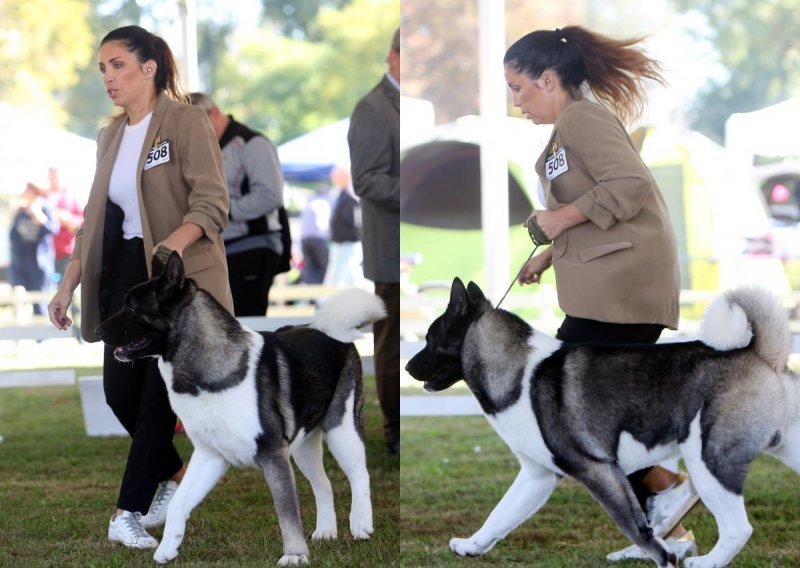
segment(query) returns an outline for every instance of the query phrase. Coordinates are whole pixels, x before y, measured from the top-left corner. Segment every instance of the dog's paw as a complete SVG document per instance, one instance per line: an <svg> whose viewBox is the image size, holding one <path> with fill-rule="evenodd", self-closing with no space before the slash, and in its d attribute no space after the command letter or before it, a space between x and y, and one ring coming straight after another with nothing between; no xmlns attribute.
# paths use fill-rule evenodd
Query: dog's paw
<svg viewBox="0 0 800 568"><path fill-rule="evenodd" d="M477 556L483 553L485 550L474 541L470 539L452 538L449 543L450 549L455 553L461 556Z"/></svg>
<svg viewBox="0 0 800 568"><path fill-rule="evenodd" d="M333 528L328 529L318 528L312 533L311 538L313 540L336 540L338 535L335 525Z"/></svg>
<svg viewBox="0 0 800 568"><path fill-rule="evenodd" d="M703 556L691 557L684 560L683 563L684 568L719 568L716 562L709 558L709 555L705 555Z"/></svg>
<svg viewBox="0 0 800 568"><path fill-rule="evenodd" d="M299 555L292 554L288 554L281 557L281 558L278 562L278 566L295 566L304 565L309 563L309 559L307 555L303 554Z"/></svg>
<svg viewBox="0 0 800 568"><path fill-rule="evenodd" d="M157 563L161 564L165 564L173 560L178 556L178 552L177 548L169 547L165 547L163 542L157 549L153 556L153 560Z"/></svg>
<svg viewBox="0 0 800 568"><path fill-rule="evenodd" d="M354 540L368 540L374 531L373 526L371 522L353 523L351 522L350 530Z"/></svg>

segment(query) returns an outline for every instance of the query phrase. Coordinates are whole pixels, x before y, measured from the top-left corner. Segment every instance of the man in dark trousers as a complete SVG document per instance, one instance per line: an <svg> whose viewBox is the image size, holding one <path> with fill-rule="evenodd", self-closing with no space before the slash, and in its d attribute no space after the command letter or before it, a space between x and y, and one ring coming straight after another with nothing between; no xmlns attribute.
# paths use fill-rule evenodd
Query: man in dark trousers
<svg viewBox="0 0 800 568"><path fill-rule="evenodd" d="M234 120L233 116L222 113L209 96L203 93L191 93L191 103L207 112L221 147L230 200L230 223L223 236L225 244L230 285L236 316L264 316L267 312L269 290L277 273L283 251L280 229L279 209L283 204L283 178L276 148L269 139Z"/></svg>
<svg viewBox="0 0 800 568"><path fill-rule="evenodd" d="M399 385L400 363L399 232L399 198L400 154L399 150L400 46L398 28L394 34L387 57L388 71L379 83L357 103L352 115L348 135L354 192L361 198L362 216L362 236L364 260L364 276L375 283L375 292L385 301L388 317L374 325L375 360L378 395L384 418L384 431L388 452L398 455L400 450Z"/></svg>

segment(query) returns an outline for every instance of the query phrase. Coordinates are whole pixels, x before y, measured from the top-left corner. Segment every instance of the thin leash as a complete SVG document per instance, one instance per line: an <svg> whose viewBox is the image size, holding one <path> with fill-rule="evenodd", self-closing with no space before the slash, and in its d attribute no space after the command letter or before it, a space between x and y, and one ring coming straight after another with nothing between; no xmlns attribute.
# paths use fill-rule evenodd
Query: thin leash
<svg viewBox="0 0 800 568"><path fill-rule="evenodd" d="M512 288L515 282L517 282L519 277L529 261L533 258L540 246L544 245L551 244L552 240L548 238L537 222L535 216L529 218L525 225L527 228L530 237L535 246L533 250L523 264L517 274L511 282L505 293L497 304L495 309L498 309Z"/></svg>
<svg viewBox="0 0 800 568"><path fill-rule="evenodd" d="M538 249L540 245L537 243L533 250L528 257L523 263L520 269L517 274L511 282L505 293L495 307L495 309L499 309L500 306L505 299L508 294L513 287L513 285L517 282L519 277L525 268L527 264L535 254Z"/></svg>

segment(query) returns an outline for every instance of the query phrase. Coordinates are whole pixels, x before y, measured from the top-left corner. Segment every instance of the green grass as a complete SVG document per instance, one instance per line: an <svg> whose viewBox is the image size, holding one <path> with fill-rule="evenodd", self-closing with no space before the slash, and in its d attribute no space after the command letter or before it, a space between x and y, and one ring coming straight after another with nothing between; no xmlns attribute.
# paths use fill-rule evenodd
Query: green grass
<svg viewBox="0 0 800 568"><path fill-rule="evenodd" d="M459 558L447 549L451 537L468 537L478 529L519 472L517 461L483 417L404 418L402 425L401 490L400 512L401 524L400 563L402 567L473 568L481 566L514 567L605 567L605 554L630 544L583 487L573 480L565 479L538 513L512 532L485 555L478 558ZM800 567L800 478L788 468L768 457L759 457L753 465L745 489L748 516L755 531L748 543L731 565L738 568ZM701 554L709 551L717 536L714 520L701 504L686 517L686 527L694 531ZM620 566L655 566L648 562L629 561Z"/></svg>
<svg viewBox="0 0 800 568"><path fill-rule="evenodd" d="M129 444L129 438L89 438L85 434L77 386L21 389L0 389L0 432L6 439L0 446L0 567L80 567L152 567L152 551L132 550L110 544L106 535L108 521L115 508L117 492ZM280 533L270 494L262 474L254 469L231 468L220 483L193 512L175 566L226 567L275 566L282 553ZM398 565L399 488L399 460L387 455L383 440L381 420L372 377L365 377L367 396L366 420L367 454L371 478L375 531L371 541L353 542L348 523L350 497L348 481L326 450L325 465L335 491L339 538L336 542L309 542L312 565L322 567L389 567ZM308 483L296 469L305 533L312 532L315 520L314 500ZM187 461L192 447L185 435L176 435L176 446ZM80 374L100 374L96 370L81 370ZM151 531L159 539L162 528Z"/></svg>

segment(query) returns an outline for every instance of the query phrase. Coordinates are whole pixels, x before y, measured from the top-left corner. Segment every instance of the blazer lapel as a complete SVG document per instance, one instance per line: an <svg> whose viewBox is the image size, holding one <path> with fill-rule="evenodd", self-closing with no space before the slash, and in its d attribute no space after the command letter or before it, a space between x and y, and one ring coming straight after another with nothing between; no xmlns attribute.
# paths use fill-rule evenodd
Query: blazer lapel
<svg viewBox="0 0 800 568"><path fill-rule="evenodd" d="M142 226L145 256L147 257L155 245L144 205L142 184L141 180L144 169L144 165L150 150L153 146L159 131L171 99L169 97L166 92L162 92L158 97L147 131L137 167L136 176L136 183ZM148 270L150 269L149 259L147 260ZM170 144L174 144L173 140Z"/></svg>

